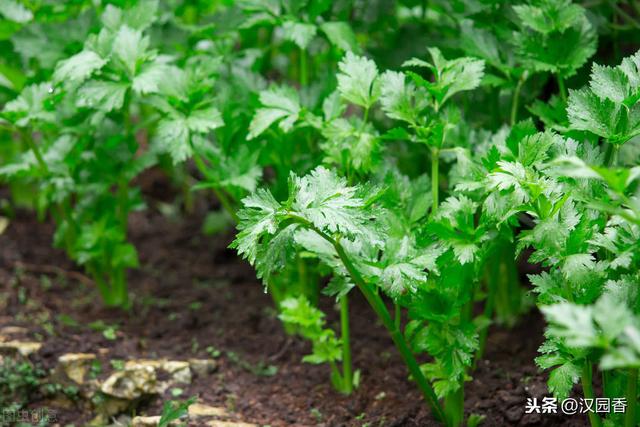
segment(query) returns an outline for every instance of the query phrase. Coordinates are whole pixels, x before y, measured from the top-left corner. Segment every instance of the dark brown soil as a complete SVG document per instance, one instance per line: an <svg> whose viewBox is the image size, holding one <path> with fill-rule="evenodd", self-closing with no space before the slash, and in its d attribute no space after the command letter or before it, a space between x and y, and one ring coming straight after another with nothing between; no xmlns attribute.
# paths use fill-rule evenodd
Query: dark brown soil
<svg viewBox="0 0 640 427"><path fill-rule="evenodd" d="M220 350L220 369L211 377L195 379L180 398L197 395L210 404L222 405L236 412L239 420L273 426L428 426L435 425L385 331L364 301L354 295L351 314L354 364L362 373L361 387L351 396L342 396L331 389L328 367L303 364L300 359L310 350L308 344L285 334L274 312L271 299L256 280L251 268L226 247L233 235L206 237L200 231L201 217L187 218L178 222L152 212L131 217L131 236L140 252L141 268L130 273L130 287L134 305L129 313L102 309L96 290L79 281L75 272L82 272L59 251L51 249L53 226L48 223L39 223L30 215L20 214L0 237L0 291L8 297L6 307L0 306L0 327L10 325L28 327L31 337L40 337L45 347L31 360L45 368L52 368L60 354L72 352L101 352L103 375L111 370L109 359L161 357L182 360L192 357L209 357L208 346ZM587 424L586 418L524 414L526 396L546 396L545 375L539 373L532 360L542 339L542 322L538 313L532 313L511 331L496 327L491 329L485 358L479 364L466 388L466 413L485 415L484 426L579 426ZM78 408L57 408L60 423L84 424L92 415ZM117 325L117 340L110 340L85 325L98 320ZM238 360L257 366L261 364L277 366L277 373L271 377L258 375ZM147 412L158 413L164 400L175 399L168 394L151 402ZM334 325L338 317L328 301L326 308ZM36 396L30 405L35 408L45 405ZM70 319L79 324L69 327Z"/></svg>

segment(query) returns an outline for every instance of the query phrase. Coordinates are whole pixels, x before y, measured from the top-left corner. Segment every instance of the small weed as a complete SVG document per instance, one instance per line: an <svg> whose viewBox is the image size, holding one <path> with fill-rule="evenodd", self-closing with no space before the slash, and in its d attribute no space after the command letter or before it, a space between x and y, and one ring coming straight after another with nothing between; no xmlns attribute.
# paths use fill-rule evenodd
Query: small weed
<svg viewBox="0 0 640 427"><path fill-rule="evenodd" d="M89 323L89 328L95 331L102 332L103 336L108 340L112 341L117 339L117 335L118 325L116 324L108 324L101 320L100 320Z"/></svg>
<svg viewBox="0 0 640 427"><path fill-rule="evenodd" d="M30 363L26 362L18 362L8 359L3 359L0 363L0 408L7 408L12 405L16 405L18 410L28 402L31 395L37 391L45 374L43 370L34 366Z"/></svg>
<svg viewBox="0 0 640 427"><path fill-rule="evenodd" d="M205 350L210 357L215 359L216 358L220 357L221 353L220 350L217 349L213 346L208 346Z"/></svg>
<svg viewBox="0 0 640 427"><path fill-rule="evenodd" d="M323 416L323 415L320 410L319 410L316 408L312 408L310 411L311 415L315 418L318 423L322 422Z"/></svg>
<svg viewBox="0 0 640 427"><path fill-rule="evenodd" d="M119 371L124 370L125 366L125 361L118 359L112 359L114 360L110 360L110 365L111 363L112 368Z"/></svg>
<svg viewBox="0 0 640 427"><path fill-rule="evenodd" d="M245 370L257 376L273 376L277 374L278 370L277 366L273 365L266 365L263 361L259 361L257 364L253 364L247 361L240 357L237 353L229 351L230 352L226 352L226 356L235 364Z"/></svg>
<svg viewBox="0 0 640 427"><path fill-rule="evenodd" d="M163 408L160 419L158 423L158 427L167 427L171 422L176 421L181 419L187 415L189 406L195 403L197 397L192 397L187 400L182 402L170 401L164 403ZM187 424L180 424L181 427Z"/></svg>
<svg viewBox="0 0 640 427"><path fill-rule="evenodd" d="M80 325L75 319L70 316L66 314L61 314L56 317L59 322L65 326L75 328L80 327Z"/></svg>
<svg viewBox="0 0 640 427"><path fill-rule="evenodd" d="M190 303L188 307L190 311L197 311L202 307L202 303L198 301L197 301Z"/></svg>
<svg viewBox="0 0 640 427"><path fill-rule="evenodd" d="M89 375L91 379L95 379L100 376L103 370L101 362L97 360L94 360L90 366Z"/></svg>

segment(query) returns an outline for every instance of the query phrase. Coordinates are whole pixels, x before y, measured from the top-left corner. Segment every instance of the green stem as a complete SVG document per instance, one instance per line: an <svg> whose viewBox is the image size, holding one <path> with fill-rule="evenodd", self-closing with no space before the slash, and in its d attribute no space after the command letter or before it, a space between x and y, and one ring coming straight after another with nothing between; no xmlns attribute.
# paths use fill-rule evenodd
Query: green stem
<svg viewBox="0 0 640 427"><path fill-rule="evenodd" d="M567 103L567 91L565 86L564 79L561 75L557 74L557 81L559 89L560 94L564 102Z"/></svg>
<svg viewBox="0 0 640 427"><path fill-rule="evenodd" d="M106 304L110 300L110 296L111 292L109 287L104 280L93 263L87 264L87 270L97 285L103 300Z"/></svg>
<svg viewBox="0 0 640 427"><path fill-rule="evenodd" d="M614 0L610 0L609 3L615 10L619 16L623 18L628 23L636 28L640 29L640 22L630 15L622 8L618 6L616 1Z"/></svg>
<svg viewBox="0 0 640 427"><path fill-rule="evenodd" d="M118 184L118 191L117 198L119 218L125 234L127 233L128 223L128 211L127 207L128 203L128 185L126 181L121 179Z"/></svg>
<svg viewBox="0 0 640 427"><path fill-rule="evenodd" d="M609 167L612 167L617 165L617 161L619 149L619 146L615 144L609 143L608 144L608 145L606 153L606 162Z"/></svg>
<svg viewBox="0 0 640 427"><path fill-rule="evenodd" d="M332 245L351 278L390 334L393 341L403 360L407 366L411 375L421 391L424 399L431 409L435 418L449 426L448 421L433 389L424 375L414 355L400 330L395 327L394 321L391 317L382 299L378 293L368 285L358 270L353 264L340 243L335 239L316 227L306 219L290 213L289 218L294 221L303 225L312 230Z"/></svg>
<svg viewBox="0 0 640 427"><path fill-rule="evenodd" d="M351 357L350 336L349 309L348 297L349 296L345 295L340 298L341 330L342 347L343 381L343 392L350 395L353 390L352 355Z"/></svg>
<svg viewBox="0 0 640 427"><path fill-rule="evenodd" d="M402 316L401 307L398 303L394 303L394 312L395 316L394 323L396 328L400 330L401 328L401 324Z"/></svg>
<svg viewBox="0 0 640 427"><path fill-rule="evenodd" d="M239 223L239 218L233 206L228 198L221 189L215 188L217 187L212 187L212 190L218 200L226 211L231 217L236 224ZM204 176L208 178L212 178L210 174L206 165L198 153L194 153L193 157L196 165L198 169Z"/></svg>
<svg viewBox="0 0 640 427"><path fill-rule="evenodd" d="M300 49L300 83L301 87L306 87L308 84L308 70L307 57L307 53L305 49Z"/></svg>
<svg viewBox="0 0 640 427"><path fill-rule="evenodd" d="M307 276L306 269L305 260L298 254L296 258L297 263L298 279L299 292L302 294L306 294L306 289L307 285L306 280Z"/></svg>
<svg viewBox="0 0 640 427"><path fill-rule="evenodd" d="M581 380L583 390L583 394L586 399L595 399L592 382L592 363L588 360L584 364ZM602 421L599 416L599 415L594 412L589 412L588 415L590 422L591 427L602 427Z"/></svg>
<svg viewBox="0 0 640 427"><path fill-rule="evenodd" d="M483 359L488 334L489 326L491 325L486 325L480 330L479 337L479 345L476 354L473 366L473 369L475 369L479 360ZM493 315L494 308L495 304L495 297L490 289L488 290L488 294L486 303L484 309L483 314L486 319L490 321Z"/></svg>
<svg viewBox="0 0 640 427"><path fill-rule="evenodd" d="M369 112L370 107L366 107L364 110L362 122L359 128L358 132L361 133L364 131L366 124L368 120Z"/></svg>
<svg viewBox="0 0 640 427"><path fill-rule="evenodd" d="M231 217L236 224L239 223L239 218L229 199L222 190L214 187L212 190L217 198L219 200L223 207Z"/></svg>
<svg viewBox="0 0 640 427"><path fill-rule="evenodd" d="M451 426L456 427L461 425L464 417L464 389L461 385L459 389L454 392L447 395L444 400L445 412L449 421Z"/></svg>
<svg viewBox="0 0 640 427"><path fill-rule="evenodd" d="M113 281L111 290L112 298L111 305L122 308L128 308L128 297L126 277L126 269L122 268L118 268L113 276Z"/></svg>
<svg viewBox="0 0 640 427"><path fill-rule="evenodd" d="M32 136L30 132L27 132L23 134L27 144L34 154L39 166L45 174L49 174L49 169L38 147L33 140Z"/></svg>
<svg viewBox="0 0 640 427"><path fill-rule="evenodd" d="M635 427L636 425L637 394L638 374L638 368L630 368L628 371L627 385L626 392L627 405L627 409L625 417L625 427Z"/></svg>
<svg viewBox="0 0 640 427"><path fill-rule="evenodd" d="M413 378L421 391L426 402L430 407L437 420L447 423L447 419L441 406L433 389L425 377L418 363L399 329L395 327L394 321L391 318L384 303L379 295L369 287L351 261L340 243L316 228L312 226L313 230L333 245L339 257L352 278L382 322L390 334L393 341L399 351Z"/></svg>
<svg viewBox="0 0 640 427"><path fill-rule="evenodd" d="M431 153L431 173L432 195L433 199L432 204L432 214L436 212L438 207L439 197L439 148L432 148Z"/></svg>
<svg viewBox="0 0 640 427"><path fill-rule="evenodd" d="M66 252L71 253L73 248L73 242L75 239L75 221L74 223L70 207L68 205L68 199L65 199L56 205L56 208L58 216L58 221L61 222L66 220L69 224L69 229L65 235ZM27 143L28 146L33 153L40 168L45 175L49 175L50 171L39 148L35 143L30 132L23 132L23 138Z"/></svg>
<svg viewBox="0 0 640 427"><path fill-rule="evenodd" d="M526 73L524 73L519 80L514 91L512 102L511 114L510 119L511 126L515 125L517 118L517 114L520 94L523 85L526 80Z"/></svg>

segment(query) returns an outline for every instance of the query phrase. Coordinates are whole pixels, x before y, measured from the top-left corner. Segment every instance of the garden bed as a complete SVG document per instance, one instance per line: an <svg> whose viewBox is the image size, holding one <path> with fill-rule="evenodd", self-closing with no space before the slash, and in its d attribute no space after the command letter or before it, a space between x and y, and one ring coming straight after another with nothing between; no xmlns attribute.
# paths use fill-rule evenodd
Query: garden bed
<svg viewBox="0 0 640 427"><path fill-rule="evenodd" d="M300 359L309 352L308 342L286 335L273 308L271 297L264 293L251 268L226 247L234 234L206 237L199 231L202 219L198 214L178 222L151 210L131 216L130 229L133 241L140 252L141 269L129 273L133 306L128 313L102 308L95 287L87 286L80 269L71 264L60 250L50 249L53 227L50 223L38 223L31 214L20 213L0 237L0 329L15 325L27 329L15 339L42 342L42 348L28 357L31 362L47 371L55 368L61 355L69 353L95 353L102 369L94 376L104 379L123 361L139 359L215 359L216 370L211 375L195 376L190 384L169 387L163 394L146 399L136 409L135 414L159 415L163 402L197 396L201 403L226 409L229 420L272 426L298 425L353 426L428 426L434 423L383 327L376 322L376 317L361 297L353 297L352 319L354 366L362 371L362 383L352 396L340 396L327 381L328 366L303 364ZM526 398L547 396L546 378L532 362L542 341L543 321L537 312L530 313L514 329L491 328L486 353L465 388L465 413L485 416L484 426L532 425L567 426L587 425L586 416L562 417L558 415L524 414ZM73 401L45 398L38 392L28 397L30 409L48 408L56 412L59 424L83 425L95 417L94 411L80 397ZM339 320L337 311L325 305L331 325ZM205 425L202 421L192 420L190 425Z"/></svg>

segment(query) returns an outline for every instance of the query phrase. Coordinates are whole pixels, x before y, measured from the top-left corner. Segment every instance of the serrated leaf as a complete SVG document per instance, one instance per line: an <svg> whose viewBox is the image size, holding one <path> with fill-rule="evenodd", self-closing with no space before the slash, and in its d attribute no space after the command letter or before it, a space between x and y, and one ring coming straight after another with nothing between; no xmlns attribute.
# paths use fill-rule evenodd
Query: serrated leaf
<svg viewBox="0 0 640 427"><path fill-rule="evenodd" d="M77 107L86 107L106 112L108 112L122 108L128 85L124 83L91 80L86 83L78 90Z"/></svg>
<svg viewBox="0 0 640 427"><path fill-rule="evenodd" d="M46 101L51 98L52 87L48 82L26 86L17 98L7 103L2 111L3 115L13 122L18 126L23 127L34 121L50 122L55 120L55 113L46 107Z"/></svg>
<svg viewBox="0 0 640 427"><path fill-rule="evenodd" d="M166 64L158 63L151 63L143 66L138 74L133 78L132 85L132 89L137 93L142 95L159 92L162 80L167 78L168 68Z"/></svg>
<svg viewBox="0 0 640 427"><path fill-rule="evenodd" d="M320 27L321 29L326 35L329 41L334 45L345 52L350 51L356 53L360 51L356 36L351 27L347 22L324 22Z"/></svg>
<svg viewBox="0 0 640 427"><path fill-rule="evenodd" d="M220 111L215 106L203 109L199 109L191 112L187 118L187 125L189 129L194 132L205 133L220 127L224 125Z"/></svg>
<svg viewBox="0 0 640 427"><path fill-rule="evenodd" d="M585 12L583 7L576 4L572 4L570 0L557 0L553 1L541 2L537 5L519 5L513 6L513 10L524 25L541 34L547 34L553 32L562 32L569 28L578 24L583 19Z"/></svg>
<svg viewBox="0 0 640 427"><path fill-rule="evenodd" d="M95 52L87 50L84 50L79 53L59 63L58 64L53 75L53 80L56 82L63 82L67 81L74 82L83 82L92 75L95 71L100 69L106 64L107 60L103 59Z"/></svg>
<svg viewBox="0 0 640 427"><path fill-rule="evenodd" d="M301 108L298 95L292 88L285 86L275 86L264 91L260 92L260 101L264 107L257 110L250 124L247 139L252 140L261 134L274 123L280 121L280 128L285 132L291 129L296 120L298 119Z"/></svg>
<svg viewBox="0 0 640 427"><path fill-rule="evenodd" d="M32 20L33 18L33 13L22 4L15 0L0 0L0 14L9 20L17 23L24 24Z"/></svg>
<svg viewBox="0 0 640 427"><path fill-rule="evenodd" d="M554 369L549 373L549 377L547 383L550 392L558 399L564 399L568 397L572 390L574 385L581 379L581 368L570 362L567 362Z"/></svg>
<svg viewBox="0 0 640 427"><path fill-rule="evenodd" d="M343 98L352 103L368 109L375 103L379 95L379 89L376 83L378 72L376 65L373 61L364 57L354 55L352 52L348 52L338 65L340 71L337 76L338 84L338 90Z"/></svg>
<svg viewBox="0 0 640 427"><path fill-rule="evenodd" d="M455 94L460 92L474 89L479 86L484 74L484 60L467 57L463 57L450 60L445 59L441 52L438 48L428 48L429 52L432 58L433 64L414 58L404 63L402 67L426 67L431 69L434 74L435 82L428 82L416 74L413 74L414 81L423 86L436 98L439 106Z"/></svg>
<svg viewBox="0 0 640 427"><path fill-rule="evenodd" d="M180 117L178 118L168 118L164 119L159 122L157 136L159 146L161 150L170 154L175 164L176 163L182 162L191 156L193 151L190 141L189 127L186 119Z"/></svg>
<svg viewBox="0 0 640 427"><path fill-rule="evenodd" d="M578 347L589 347L595 344L597 338L597 334L593 320L593 307L589 306L581 306L569 303L562 303L540 307L549 324L548 330L551 335L565 340L569 346Z"/></svg>
<svg viewBox="0 0 640 427"><path fill-rule="evenodd" d="M306 50L309 44L317 32L317 28L315 25L302 22L292 21L287 21L282 24L283 36L284 38L293 42L302 50Z"/></svg>
<svg viewBox="0 0 640 427"><path fill-rule="evenodd" d="M415 124L423 110L428 104L428 97L426 93L420 91L411 83L407 83L405 74L399 72L387 71L380 76L380 84L381 92L380 101L383 111L391 118Z"/></svg>
<svg viewBox="0 0 640 427"><path fill-rule="evenodd" d="M116 60L131 77L136 74L138 63L143 59L149 44L149 37L143 36L142 31L132 29L124 24L117 32L113 41L112 54Z"/></svg>
<svg viewBox="0 0 640 427"><path fill-rule="evenodd" d="M557 74L565 78L573 76L596 51L597 35L595 30L586 17L583 16L569 27L561 31L556 29L549 32L540 32L524 29L513 34L512 44L524 65L536 72L549 72ZM551 4L555 2L547 2Z"/></svg>

